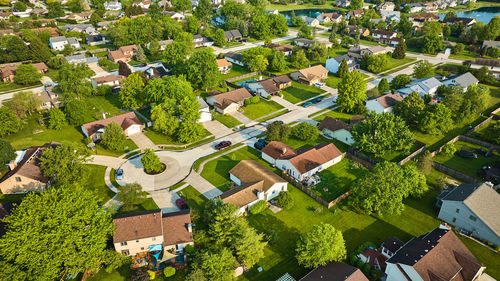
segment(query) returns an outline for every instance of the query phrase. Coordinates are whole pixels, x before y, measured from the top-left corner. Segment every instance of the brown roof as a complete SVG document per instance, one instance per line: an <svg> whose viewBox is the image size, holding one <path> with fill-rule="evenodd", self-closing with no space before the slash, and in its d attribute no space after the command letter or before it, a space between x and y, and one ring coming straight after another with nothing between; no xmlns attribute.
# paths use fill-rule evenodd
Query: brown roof
<svg viewBox="0 0 500 281"><path fill-rule="evenodd" d="M36 63L32 64L39 72L45 71L49 70L48 69L47 65L43 62L38 62L40 63Z"/></svg>
<svg viewBox="0 0 500 281"><path fill-rule="evenodd" d="M331 281L368 281L364 274L357 268L343 263L337 262L331 262L324 266L320 266L316 268L311 271L305 276L298 281L316 281L320 280Z"/></svg>
<svg viewBox="0 0 500 281"><path fill-rule="evenodd" d="M247 205L252 202L256 201L258 199L257 192L263 192L263 185L264 181L260 181L255 183L246 183L231 189L227 191L220 195L220 197L224 203L229 204L233 204L239 208L243 207Z"/></svg>
<svg viewBox="0 0 500 281"><path fill-rule="evenodd" d="M137 124L142 125L142 124L137 117L133 111L115 116L108 118L95 121L82 125L89 137L95 133L100 129L106 127L107 124L114 122L121 126L124 130L131 126L129 125Z"/></svg>
<svg viewBox="0 0 500 281"><path fill-rule="evenodd" d="M124 53L120 50L116 50L112 51L110 49L109 54L112 58L114 60L121 59L119 58L124 58L126 57Z"/></svg>
<svg viewBox="0 0 500 281"><path fill-rule="evenodd" d="M379 34L388 36L392 36L395 32L391 31L377 29L373 31L372 30L372 34Z"/></svg>
<svg viewBox="0 0 500 281"><path fill-rule="evenodd" d="M11 76L11 75L15 75L16 69L18 67L14 66L6 66L1 68L0 69L0 76L1 78L5 78Z"/></svg>
<svg viewBox="0 0 500 281"><path fill-rule="evenodd" d="M331 117L327 115L319 125L319 129L321 130L326 129L332 131L336 131L341 129L350 130L350 126L342 121Z"/></svg>
<svg viewBox="0 0 500 281"><path fill-rule="evenodd" d="M218 105L217 106L223 109L224 109L233 103L238 103L244 101L244 100L252 97L252 96L248 91L246 88L241 88L230 91L218 94L213 96L216 100Z"/></svg>
<svg viewBox="0 0 500 281"><path fill-rule="evenodd" d="M319 15L324 18L325 17L336 19L340 17L341 15L337 13L323 13Z"/></svg>
<svg viewBox="0 0 500 281"><path fill-rule="evenodd" d="M281 45L273 43L270 43L265 47L275 49L279 51L284 52L292 51L293 49L293 47L289 45Z"/></svg>
<svg viewBox="0 0 500 281"><path fill-rule="evenodd" d="M163 215L162 220L164 246L172 245L177 244L191 242L193 241L193 235L191 231L190 233L187 226L191 224L190 210L184 210L180 211L166 214Z"/></svg>
<svg viewBox="0 0 500 281"><path fill-rule="evenodd" d="M255 183L263 181L263 191L266 191L275 184L286 181L274 173L258 162L254 160L241 160L237 165L232 168L229 172L237 178L243 183Z"/></svg>
<svg viewBox="0 0 500 281"><path fill-rule="evenodd" d="M48 31L51 35L52 37L59 36L60 34L57 29L58 28L52 27L41 27L43 28L38 28L32 29L30 29L39 33L46 31Z"/></svg>
<svg viewBox="0 0 500 281"><path fill-rule="evenodd" d="M227 66L231 66L232 64L233 63L229 62L225 59L217 59L216 62L217 62L217 66L220 68L221 67Z"/></svg>
<svg viewBox="0 0 500 281"><path fill-rule="evenodd" d="M273 94L279 92L279 90L280 90L275 82L274 82L271 77L270 79L267 79L256 82L259 83L267 93Z"/></svg>
<svg viewBox="0 0 500 281"><path fill-rule="evenodd" d="M294 149L287 145L281 142L277 141L272 141L264 147L261 151L269 156L274 159L284 159L295 156L297 153ZM284 148L285 149L285 153L283 153Z"/></svg>
<svg viewBox="0 0 500 281"><path fill-rule="evenodd" d="M98 84L107 83L105 82L110 82L118 80L121 83L125 78L125 77L121 75L117 75L111 74L110 75L102 76L93 78L96 83Z"/></svg>
<svg viewBox="0 0 500 281"><path fill-rule="evenodd" d="M474 61L470 60L466 61L466 63L470 63L482 65L493 66L500 66L500 61L498 60L492 59L476 58Z"/></svg>
<svg viewBox="0 0 500 281"><path fill-rule="evenodd" d="M395 94L390 93L379 97L375 99L385 108L393 107L397 100L398 101L402 101L403 99L403 98L399 93L395 93Z"/></svg>
<svg viewBox="0 0 500 281"><path fill-rule="evenodd" d="M374 267L378 264L383 272L384 270L385 272L387 256L386 258L382 253L375 249L367 248L361 254L366 257L369 258L368 264L373 268Z"/></svg>
<svg viewBox="0 0 500 281"><path fill-rule="evenodd" d="M132 52L138 49L137 48L137 47L134 43L133 45L122 46L119 48L122 52L126 53L124 52Z"/></svg>
<svg viewBox="0 0 500 281"><path fill-rule="evenodd" d="M321 165L342 155L342 152L332 143L322 143L308 149L297 151L297 155L289 159L290 163L297 169L297 171L303 174Z"/></svg>
<svg viewBox="0 0 500 281"><path fill-rule="evenodd" d="M4 30L0 30L0 36L12 34L14 34L14 30L12 29L2 29Z"/></svg>
<svg viewBox="0 0 500 281"><path fill-rule="evenodd" d="M115 227L113 242L116 243L151 237L162 235L162 213L160 209L138 213L122 215L115 218L113 220Z"/></svg>
<svg viewBox="0 0 500 281"><path fill-rule="evenodd" d="M412 15L409 17L420 21L430 20L439 20L439 16L435 14L431 13L421 13L423 14Z"/></svg>
<svg viewBox="0 0 500 281"><path fill-rule="evenodd" d="M324 66L320 65L316 65L311 67L299 70L299 71L304 77L303 76L304 79L309 81L312 80L317 77L321 77L328 73L328 71Z"/></svg>

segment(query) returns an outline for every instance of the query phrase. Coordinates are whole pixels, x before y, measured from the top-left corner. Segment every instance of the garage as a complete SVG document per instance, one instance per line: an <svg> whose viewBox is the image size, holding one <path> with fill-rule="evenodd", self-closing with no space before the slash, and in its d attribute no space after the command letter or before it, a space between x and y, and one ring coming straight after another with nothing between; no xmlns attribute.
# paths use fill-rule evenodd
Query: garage
<svg viewBox="0 0 500 281"><path fill-rule="evenodd" d="M134 124L135 125L131 125L128 129L127 127L126 134L128 136L142 132L141 131L142 125Z"/></svg>

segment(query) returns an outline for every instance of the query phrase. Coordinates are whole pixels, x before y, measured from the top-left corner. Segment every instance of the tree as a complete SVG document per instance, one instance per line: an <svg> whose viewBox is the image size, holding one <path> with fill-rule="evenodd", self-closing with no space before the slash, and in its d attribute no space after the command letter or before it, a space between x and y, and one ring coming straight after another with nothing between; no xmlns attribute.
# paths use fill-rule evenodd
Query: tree
<svg viewBox="0 0 500 281"><path fill-rule="evenodd" d="M411 80L411 77L405 74L400 74L393 78L393 79L390 84L390 88L393 89L400 89L404 87L409 84L410 84Z"/></svg>
<svg viewBox="0 0 500 281"><path fill-rule="evenodd" d="M451 110L441 103L437 103L426 107L423 112L421 121L419 125L420 130L426 133L431 134L435 134L444 133L448 132L451 128L453 123Z"/></svg>
<svg viewBox="0 0 500 281"><path fill-rule="evenodd" d="M140 44L139 46L138 44L136 54L135 56L136 60L142 63L146 62L147 59L143 49Z"/></svg>
<svg viewBox="0 0 500 281"><path fill-rule="evenodd" d="M299 28L299 30L297 36L299 38L313 39L312 32L311 28L308 26L304 24Z"/></svg>
<svg viewBox="0 0 500 281"><path fill-rule="evenodd" d="M287 19L281 14L269 14L267 15L272 35L277 36L284 36L287 34L288 30Z"/></svg>
<svg viewBox="0 0 500 281"><path fill-rule="evenodd" d="M22 64L17 67L14 79L17 84L26 85L32 85L39 82L42 76L33 65L29 64Z"/></svg>
<svg viewBox="0 0 500 281"><path fill-rule="evenodd" d="M296 138L300 140L316 140L319 134L319 131L317 127L307 122L302 122L297 125L291 128L291 134Z"/></svg>
<svg viewBox="0 0 500 281"><path fill-rule="evenodd" d="M378 90L380 94L384 94L385 92L389 91L389 84L386 78L382 78L379 83L377 87L378 87Z"/></svg>
<svg viewBox="0 0 500 281"><path fill-rule="evenodd" d="M81 125L85 123L90 119L91 115L90 111L85 101L81 100L74 99L67 103L64 109L66 114L66 117L69 123L73 125Z"/></svg>
<svg viewBox="0 0 500 281"><path fill-rule="evenodd" d="M417 164L417 168L420 173L424 175L429 175L431 172L433 168L433 159L432 161L433 156L429 151L425 151L418 159Z"/></svg>
<svg viewBox="0 0 500 281"><path fill-rule="evenodd" d="M3 107L0 107L0 120L2 120L2 122L0 122L0 136L3 136L18 132L22 127L22 123L21 121L11 109L5 106L1 106Z"/></svg>
<svg viewBox="0 0 500 281"><path fill-rule="evenodd" d="M17 11L22 12L26 11L26 7L27 8L25 3L20 1L17 1L14 5L14 9Z"/></svg>
<svg viewBox="0 0 500 281"><path fill-rule="evenodd" d="M64 278L70 272L83 272L87 269L91 271L97 270L103 264L109 264L111 260L119 259L123 261L119 253L106 249L108 239L113 233L113 224L110 212L100 206L94 193L78 184L74 183L55 187L50 187L42 193L32 193L27 195L13 213L5 218L4 222L9 226L7 232L0 240L0 254L2 260L20 268L27 274L30 280L36 279L51 280ZM112 265L121 265L120 261ZM33 255L34 251L38 255Z"/></svg>
<svg viewBox="0 0 500 281"><path fill-rule="evenodd" d="M88 161L89 153L87 149L64 144L56 147L50 147L44 150L40 158L40 167L44 176L54 179L58 185L63 185L73 183L78 183L82 181L86 172L86 167L84 164Z"/></svg>
<svg viewBox="0 0 500 281"><path fill-rule="evenodd" d="M193 269L186 278L185 281L207 281L207 280L204 275L203 271L200 269Z"/></svg>
<svg viewBox="0 0 500 281"><path fill-rule="evenodd" d="M194 11L194 15L202 22L205 24L209 21L213 9L210 0L199 0L198 5Z"/></svg>
<svg viewBox="0 0 500 281"><path fill-rule="evenodd" d="M489 56L493 58L499 58L500 56L500 48L496 47L491 47L493 48L488 49L487 53L488 55Z"/></svg>
<svg viewBox="0 0 500 281"><path fill-rule="evenodd" d="M4 101L4 105L10 108L15 112L18 117L23 118L27 115L26 114L30 115L38 110L42 104L42 100L36 95L30 91L22 91L14 94L12 98L9 100Z"/></svg>
<svg viewBox="0 0 500 281"><path fill-rule="evenodd" d="M219 46L217 47L222 47L226 44L226 40L224 30L220 28L218 28L215 33L215 34L212 39L213 39L214 43L214 45Z"/></svg>
<svg viewBox="0 0 500 281"><path fill-rule="evenodd" d="M268 125L266 129L266 138L271 141L280 141L282 140L287 139L291 131L290 127L284 124L281 124L277 122Z"/></svg>
<svg viewBox="0 0 500 281"><path fill-rule="evenodd" d="M360 63L361 67L362 68L369 71L374 73L378 73L384 70L385 69L388 62L388 58L386 54L381 54L373 55L365 54L362 58Z"/></svg>
<svg viewBox="0 0 500 281"><path fill-rule="evenodd" d="M137 183L129 183L125 185L118 187L119 191L117 194L117 200L123 203L123 210L132 210L134 207L134 205L138 205L144 202L147 198L148 193L142 190L142 186Z"/></svg>
<svg viewBox="0 0 500 281"><path fill-rule="evenodd" d="M203 126L200 124L192 121L190 122L181 122L181 123L177 132L177 138L179 142L186 143L190 143L195 141L199 139L203 131Z"/></svg>
<svg viewBox="0 0 500 281"><path fill-rule="evenodd" d="M310 63L305 54L304 50L300 49L293 53L291 60L292 65L296 68L301 69L305 67Z"/></svg>
<svg viewBox="0 0 500 281"><path fill-rule="evenodd" d="M101 134L102 141L100 142L107 148L116 151L123 149L123 146L126 140L126 136L124 135L123 130L121 126L115 122L110 122L112 123L107 124L104 130L104 133Z"/></svg>
<svg viewBox="0 0 500 281"><path fill-rule="evenodd" d="M268 60L269 64L269 68L271 71L280 72L285 71L287 68L287 64L284 53L281 52L275 49L273 49L271 53L270 57Z"/></svg>
<svg viewBox="0 0 500 281"><path fill-rule="evenodd" d="M419 173L415 165L407 165L399 167L396 163L385 161L376 164L372 172L366 173L353 188L351 199L352 204L367 214L400 214L404 209L403 199L411 195L422 195L427 189L425 177Z"/></svg>
<svg viewBox="0 0 500 281"><path fill-rule="evenodd" d="M340 65L339 66L337 73L336 73L339 78L344 78L349 72L349 71L346 59L343 59Z"/></svg>
<svg viewBox="0 0 500 281"><path fill-rule="evenodd" d="M4 163L3 164L7 163L12 160L15 159L16 155L15 150L14 150L9 142L5 140L1 139L0 140L0 163Z"/></svg>
<svg viewBox="0 0 500 281"><path fill-rule="evenodd" d="M186 76L191 85L197 89L207 89L215 85L219 82L220 77L220 73L218 69L215 56L211 48L203 48L195 51L189 59L188 58L186 69Z"/></svg>
<svg viewBox="0 0 500 281"><path fill-rule="evenodd" d="M402 118L390 113L377 114L373 112L371 112L366 115L365 121L355 125L352 132L353 138L355 141L355 146L363 151L379 156L389 151L408 151L414 142L414 136L407 126Z"/></svg>
<svg viewBox="0 0 500 281"><path fill-rule="evenodd" d="M408 125L412 126L416 126L420 123L423 111L424 113L425 104L419 93L413 92L401 101L397 102L394 106L394 114L402 118Z"/></svg>
<svg viewBox="0 0 500 281"><path fill-rule="evenodd" d="M473 117L478 115L485 110L488 104L490 97L489 88L484 87L484 88L477 85L470 85L465 93L464 92L462 103L459 110L459 114L457 116L459 121L469 120Z"/></svg>
<svg viewBox="0 0 500 281"><path fill-rule="evenodd" d="M191 1L187 0L175 0L173 1L172 2L173 7L174 5L176 11L180 11L182 12L186 11L190 11L192 6L192 5Z"/></svg>
<svg viewBox="0 0 500 281"><path fill-rule="evenodd" d="M266 70L269 63L268 62L267 58L266 58L262 55L258 55L252 58L251 58L248 64L249 69L253 72L261 72Z"/></svg>
<svg viewBox="0 0 500 281"><path fill-rule="evenodd" d="M451 53L454 54L458 54L462 52L465 48L465 45L461 43L457 43L454 47L452 47Z"/></svg>
<svg viewBox="0 0 500 281"><path fill-rule="evenodd" d="M68 44L67 43L64 47L63 51L62 51L65 56L68 56L74 53L75 50L72 45Z"/></svg>
<svg viewBox="0 0 500 281"><path fill-rule="evenodd" d="M119 93L119 97L123 108L136 108L143 104L144 101L140 94L141 94L145 84L143 78L139 72L134 72L125 79L123 80L121 85L121 89Z"/></svg>
<svg viewBox="0 0 500 281"><path fill-rule="evenodd" d="M328 263L332 261L340 261L346 258L346 251L345 244L342 233L331 225L324 223L319 223L321 224L314 225L310 231L300 236L300 237L297 243L296 256L299 264L307 268L314 268Z"/></svg>
<svg viewBox="0 0 500 281"><path fill-rule="evenodd" d="M153 129L163 134L173 136L179 126L179 122L175 115L175 100L170 99L164 103L153 107L151 111L151 117L152 121L154 121L153 125Z"/></svg>
<svg viewBox="0 0 500 281"><path fill-rule="evenodd" d="M290 209L293 207L294 203L293 197L292 197L288 191L281 191L278 196L277 199L277 205L281 208L286 209Z"/></svg>
<svg viewBox="0 0 500 281"><path fill-rule="evenodd" d="M55 107L49 111L49 121L48 128L57 130L61 130L67 123L66 122L66 118L64 114L59 108Z"/></svg>
<svg viewBox="0 0 500 281"><path fill-rule="evenodd" d="M292 16L291 19L291 26L296 27L300 27L304 25L305 23L303 18L302 17Z"/></svg>
<svg viewBox="0 0 500 281"><path fill-rule="evenodd" d="M401 59L405 58L406 54L406 44L404 39L402 39L398 44L395 49L392 55L393 58L397 59Z"/></svg>
<svg viewBox="0 0 500 281"><path fill-rule="evenodd" d="M163 165L160 160L158 156L155 153L153 149L146 149L143 154L141 161L142 164L146 173L157 173L162 171L163 169Z"/></svg>
<svg viewBox="0 0 500 281"><path fill-rule="evenodd" d="M418 79L429 77L433 75L434 74L434 70L433 65L429 62L425 60L421 60L415 65L413 73L413 76Z"/></svg>
<svg viewBox="0 0 500 281"><path fill-rule="evenodd" d="M202 271L204 276L207 280L211 280L228 281L233 279L235 263L234 258L229 250L224 248L219 251L205 251L200 254L198 259L195 261L194 268Z"/></svg>
<svg viewBox="0 0 500 281"><path fill-rule="evenodd" d="M442 51L443 47L442 38L438 35L440 34L433 32L429 32L431 33L427 33L424 37L424 42L422 52L424 53L433 54L437 54L441 49Z"/></svg>
<svg viewBox="0 0 500 281"><path fill-rule="evenodd" d="M34 62L45 62L49 60L52 56L52 54L50 50L45 43L43 43L37 36L30 41L30 45L31 55L33 59Z"/></svg>
<svg viewBox="0 0 500 281"><path fill-rule="evenodd" d="M64 63L59 70L58 75L58 85L56 89L61 95L63 101L67 102L75 98L79 98L81 99L90 96L93 88L89 78L96 74L85 64L74 64Z"/></svg>
<svg viewBox="0 0 500 281"><path fill-rule="evenodd" d="M362 75L356 71L352 71L347 74L338 84L338 97L336 102L339 107L342 111L349 112L353 112L361 106L363 106L364 101L366 98L365 92L367 87Z"/></svg>
<svg viewBox="0 0 500 281"><path fill-rule="evenodd" d="M240 218L236 220L238 227L236 227L236 230L232 239L232 249L234 254L237 258L239 262L249 269L253 267L260 259L264 257L264 249L268 243L263 241L265 236L256 232L254 228L250 227L246 221ZM254 205L250 207L253 209L251 210L252 214L260 213L256 209L260 208L260 211L264 210L267 206L267 202L265 200L261 200Z"/></svg>
<svg viewBox="0 0 500 281"><path fill-rule="evenodd" d="M355 0L351 1L349 8L351 10L358 10L362 8L363 4L363 0Z"/></svg>
<svg viewBox="0 0 500 281"><path fill-rule="evenodd" d="M170 266L169 266L164 269L164 276L168 278L169 277L174 276L176 272L175 268L174 268Z"/></svg>

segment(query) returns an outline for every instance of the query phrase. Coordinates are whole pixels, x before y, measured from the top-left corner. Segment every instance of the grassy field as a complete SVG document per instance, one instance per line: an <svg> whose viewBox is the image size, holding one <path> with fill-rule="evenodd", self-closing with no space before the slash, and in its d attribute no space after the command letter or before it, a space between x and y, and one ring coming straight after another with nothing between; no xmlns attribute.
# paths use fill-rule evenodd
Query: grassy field
<svg viewBox="0 0 500 281"><path fill-rule="evenodd" d="M181 145L185 144L178 141L172 136L165 135L157 132L155 131L151 128L147 128L145 132L145 135L154 143L158 145L162 144ZM203 132L199 139L201 139L205 137L210 135L210 131L209 133L206 129L203 129Z"/></svg>
<svg viewBox="0 0 500 281"><path fill-rule="evenodd" d="M349 122L352 118L352 117L356 115L345 113L344 113L337 111L330 110L325 113L314 118L313 120L321 122L326 116L329 116L336 119L340 120L344 122Z"/></svg>
<svg viewBox="0 0 500 281"><path fill-rule="evenodd" d="M500 277L500 254L492 251L478 243L466 237L456 234L460 239L467 247L472 253L482 264L486 266L485 272L494 278L498 280Z"/></svg>
<svg viewBox="0 0 500 281"><path fill-rule="evenodd" d="M301 102L308 99L312 98L325 92L325 91L319 88L312 86L305 85L294 81L292 81L292 86L282 90L283 98L288 101L294 104Z"/></svg>
<svg viewBox="0 0 500 281"><path fill-rule="evenodd" d="M333 88L337 88L338 87L338 83L340 83L342 79L330 73L329 72L328 77L325 81L326 85Z"/></svg>
<svg viewBox="0 0 500 281"><path fill-rule="evenodd" d="M38 83L34 85L30 85L26 86L27 85L21 85L13 83L4 82L0 82L0 95L3 94L9 93L10 92L19 90L23 88L29 89L41 86L43 84L39 83Z"/></svg>
<svg viewBox="0 0 500 281"><path fill-rule="evenodd" d="M97 196L100 204L104 204L113 197L115 193L109 189L105 183L104 179L106 167L98 165L87 165L89 177L85 186L89 189L93 190Z"/></svg>
<svg viewBox="0 0 500 281"><path fill-rule="evenodd" d="M225 150L221 150L212 154L202 157L195 161L193 165L193 169L197 172L199 172L199 168L202 162L206 160L221 154L225 152ZM241 147L245 145L244 143L240 143L230 147L229 149L233 149L239 147Z"/></svg>
<svg viewBox="0 0 500 281"><path fill-rule="evenodd" d="M116 214L117 215L131 213L144 211L149 210L159 209L157 205L152 198L147 198L144 202L138 205L135 205L134 208L133 208L129 210L125 210L122 208L120 208Z"/></svg>
<svg viewBox="0 0 500 281"><path fill-rule="evenodd" d="M231 68L231 71L227 74L225 74L221 75L222 80L225 80L229 78L235 77L246 74L251 72L248 68L233 64Z"/></svg>
<svg viewBox="0 0 500 281"><path fill-rule="evenodd" d="M244 110L243 114L249 118L253 120L266 115L274 112L283 108L284 107L274 101L269 101L264 99L260 99L259 103L246 105L243 109Z"/></svg>
<svg viewBox="0 0 500 281"><path fill-rule="evenodd" d="M243 124L235 118L229 115L224 115L217 113L215 114L214 115L214 119L218 121L227 127L230 128Z"/></svg>

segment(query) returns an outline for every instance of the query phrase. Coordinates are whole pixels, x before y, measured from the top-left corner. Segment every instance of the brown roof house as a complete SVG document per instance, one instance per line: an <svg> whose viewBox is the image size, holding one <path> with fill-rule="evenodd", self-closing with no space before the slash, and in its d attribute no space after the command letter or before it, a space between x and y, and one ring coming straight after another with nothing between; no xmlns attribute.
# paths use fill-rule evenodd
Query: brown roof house
<svg viewBox="0 0 500 281"><path fill-rule="evenodd" d="M275 49L281 52L286 56L288 57L292 55L293 51L293 47L289 45L281 45L273 43L271 43L266 46L268 48Z"/></svg>
<svg viewBox="0 0 500 281"><path fill-rule="evenodd" d="M390 93L377 97L377 98L366 101L366 107L369 111L373 111L378 114L385 113L392 113L393 109L393 107L397 101L402 101L403 97L398 93L394 94Z"/></svg>
<svg viewBox="0 0 500 281"><path fill-rule="evenodd" d="M360 269L343 263L337 262L331 262L324 266L320 266L314 269L298 281L316 281L320 280L329 281L368 281L369 279L362 273Z"/></svg>
<svg viewBox="0 0 500 281"><path fill-rule="evenodd" d="M322 143L310 148L303 148L295 150L283 143L276 141L272 141L262 149L261 156L264 160L275 166L300 182L310 182L315 183L319 180L315 178L315 174L341 161L343 157L343 153L332 143Z"/></svg>
<svg viewBox="0 0 500 281"><path fill-rule="evenodd" d="M49 110L55 107L59 108L61 104L61 102L59 98L59 94L54 91L55 86L46 86L45 88L44 86L44 91L38 92L36 95L42 100L41 109L44 109Z"/></svg>
<svg viewBox="0 0 500 281"><path fill-rule="evenodd" d="M107 124L114 122L121 126L125 135L128 136L142 132L144 125L140 122L135 113L132 111L123 114L99 120L84 124L81 127L83 133L86 137L90 137L94 142L101 139L101 135L104 131Z"/></svg>
<svg viewBox="0 0 500 281"><path fill-rule="evenodd" d="M269 201L277 196L282 191L287 191L287 181L286 181L268 169L261 164L254 160L242 160L229 171L230 178L237 186L221 194L220 197L224 203L230 203L236 205L239 209L239 213L242 214L251 206L261 200Z"/></svg>
<svg viewBox="0 0 500 281"><path fill-rule="evenodd" d="M292 80L286 75L279 75L262 80L245 84L245 86L252 94L261 96L267 98L274 95L278 95L281 90L286 88L292 85Z"/></svg>
<svg viewBox="0 0 500 281"><path fill-rule="evenodd" d="M185 246L194 244L193 240L191 219L189 210L185 210L171 213L163 214L161 209L151 210L138 213L120 215L114 218L113 221L115 228L113 239L113 243L116 251L126 256L134 256L140 253L149 251L152 248L164 250L163 259L170 257L175 258L179 255L183 255Z"/></svg>
<svg viewBox="0 0 500 281"><path fill-rule="evenodd" d="M427 233L412 239L405 244L390 258L386 262L387 266L385 272L387 276L386 281L416 280L431 281L451 280L456 281L468 281L479 280L485 268L450 229L443 225Z"/></svg>
<svg viewBox="0 0 500 281"><path fill-rule="evenodd" d="M252 97L252 93L251 95L246 88L240 88L227 92L221 93L207 97L206 102L215 108L215 110L222 114L229 114L238 111L241 106L243 106L245 100Z"/></svg>
<svg viewBox="0 0 500 281"><path fill-rule="evenodd" d="M14 82L14 78L16 69L18 67L14 66L6 66L1 68L0 69L0 79L4 82Z"/></svg>
<svg viewBox="0 0 500 281"><path fill-rule="evenodd" d="M352 126L340 120L333 118L327 115L321 122L318 126L319 129L324 136L331 139L336 139L346 144L351 145L355 142L351 134Z"/></svg>
<svg viewBox="0 0 500 281"><path fill-rule="evenodd" d="M110 86L114 88L119 88L121 84L121 83L125 78L124 76L120 75L110 74L110 75L95 77L91 79L94 88L95 88L102 85L106 85Z"/></svg>
<svg viewBox="0 0 500 281"><path fill-rule="evenodd" d="M309 85L320 82L327 78L328 76L328 70L322 65L317 65L311 67L300 70L290 73L290 77L294 80Z"/></svg>
<svg viewBox="0 0 500 281"><path fill-rule="evenodd" d="M228 61L225 59L218 59L216 60L218 68L221 74L226 74L230 72L232 67L232 63Z"/></svg>
<svg viewBox="0 0 500 281"><path fill-rule="evenodd" d="M44 176L39 166L39 160L43 151L50 147L55 147L60 144L54 142L40 146L34 146L22 151L17 152L17 157L8 164L10 170L0 179L0 189L3 194L25 193L27 192L42 191L49 183L49 178Z"/></svg>
<svg viewBox="0 0 500 281"><path fill-rule="evenodd" d="M123 46L121 47L117 50L113 51L109 50L108 53L108 59L114 62L114 63L118 63L118 61L128 62L129 61L136 55L137 50L137 46L135 44L133 45Z"/></svg>

